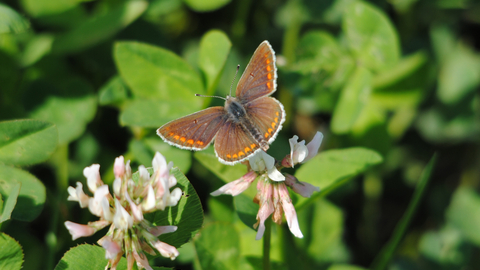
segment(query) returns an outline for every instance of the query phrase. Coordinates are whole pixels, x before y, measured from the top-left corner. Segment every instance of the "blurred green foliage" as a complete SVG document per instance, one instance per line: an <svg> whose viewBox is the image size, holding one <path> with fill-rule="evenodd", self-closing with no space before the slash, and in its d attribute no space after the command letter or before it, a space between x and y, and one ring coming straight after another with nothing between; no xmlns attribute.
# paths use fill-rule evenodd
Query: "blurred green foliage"
<svg viewBox="0 0 480 270"><path fill-rule="evenodd" d="M204 227L194 241L181 247L179 259L150 258L157 265L188 269L261 269L262 245L251 228L258 208L252 201L255 191L254 185L238 197L210 197L209 192L244 175L245 165L225 166L218 163L211 149L193 154L163 143L154 130L167 122L211 105L223 104L221 100L195 97L194 93L227 96L238 63L242 72L258 43L268 39L277 54L278 88L275 95L285 106L288 120L268 152L278 159L289 153L287 139L296 134L308 142L318 129L326 135L318 157L288 173L323 189L308 199L293 196L304 239L294 239L285 226L273 226L271 258L273 267L280 269L368 269L476 269L480 267L478 256L480 243L480 36L480 2L472 0L394 0L390 1L330 0L325 1L303 0L228 1L224 0L110 0L88 1L44 0L0 0L0 208L1 224L0 259L10 256L6 269L27 269L66 269L66 265L75 265L77 256L97 256L104 266L103 256L83 245L66 252L75 244L62 224L66 219L86 223L93 218L66 201L66 187L85 180L81 170L93 163L101 164L102 179L111 184L113 159L122 154L136 167L141 163L148 167L155 151L159 151L188 177L181 184L195 189L205 211ZM76 243L93 243L100 238L95 236ZM436 165L425 168L436 151ZM172 239L178 247L186 240ZM196 224L188 233L196 232Z"/></svg>

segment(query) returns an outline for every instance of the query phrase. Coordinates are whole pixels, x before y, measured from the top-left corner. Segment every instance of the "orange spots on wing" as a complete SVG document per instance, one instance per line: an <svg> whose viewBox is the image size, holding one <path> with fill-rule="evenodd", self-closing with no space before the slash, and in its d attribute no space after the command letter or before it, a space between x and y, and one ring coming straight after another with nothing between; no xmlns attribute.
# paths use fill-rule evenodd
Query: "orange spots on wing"
<svg viewBox="0 0 480 270"><path fill-rule="evenodd" d="M237 154L233 154L232 158L233 157L235 159L239 158L238 157Z"/></svg>
<svg viewBox="0 0 480 270"><path fill-rule="evenodd" d="M175 135L174 138L176 140L177 140L181 137L179 135Z"/></svg>
<svg viewBox="0 0 480 270"><path fill-rule="evenodd" d="M250 152L251 150L249 147L245 147L244 150L246 153Z"/></svg>
<svg viewBox="0 0 480 270"><path fill-rule="evenodd" d="M265 134L265 138L269 137L269 133L267 131Z"/></svg>
<svg viewBox="0 0 480 270"><path fill-rule="evenodd" d="M185 142L186 140L186 138L185 137L181 137L180 140L181 142Z"/></svg>
<svg viewBox="0 0 480 270"><path fill-rule="evenodd" d="M276 112L276 115L279 116L279 112Z"/></svg>
<svg viewBox="0 0 480 270"><path fill-rule="evenodd" d="M269 131L267 132L271 134L273 131L273 129L269 128L268 130Z"/></svg>
<svg viewBox="0 0 480 270"><path fill-rule="evenodd" d="M274 119L275 123L278 123L278 117L275 117ZM277 112L277 114L278 114L278 113Z"/></svg>
<svg viewBox="0 0 480 270"><path fill-rule="evenodd" d="M268 58L268 53L265 53L264 56L266 58ZM267 61L268 61L268 60L267 59Z"/></svg>
<svg viewBox="0 0 480 270"><path fill-rule="evenodd" d="M226 157L230 159L232 156L229 154L227 154Z"/></svg>
<svg viewBox="0 0 480 270"><path fill-rule="evenodd" d="M268 72L267 77L270 81L272 78L272 77L271 73L269 73Z"/></svg>
<svg viewBox="0 0 480 270"><path fill-rule="evenodd" d="M205 142L197 140L196 143L197 145L201 145L201 146L205 144L203 143Z"/></svg>
<svg viewBox="0 0 480 270"><path fill-rule="evenodd" d="M271 71L271 67L269 66L268 65L266 69L268 70L266 71Z"/></svg>
<svg viewBox="0 0 480 270"><path fill-rule="evenodd" d="M256 147L256 145L255 144L251 144L250 147L251 149L255 149Z"/></svg>
<svg viewBox="0 0 480 270"><path fill-rule="evenodd" d="M266 82L268 83L266 84L268 89L271 89L271 83L270 82Z"/></svg>
<svg viewBox="0 0 480 270"><path fill-rule="evenodd" d="M189 144L193 144L195 142L191 139L190 139L186 142Z"/></svg>
<svg viewBox="0 0 480 270"><path fill-rule="evenodd" d="M244 152L240 151L238 154L239 157L244 156L245 156Z"/></svg>
<svg viewBox="0 0 480 270"><path fill-rule="evenodd" d="M174 134L174 132L170 132L168 136L173 136Z"/></svg>
<svg viewBox="0 0 480 270"><path fill-rule="evenodd" d="M276 124L277 123L273 122L271 124L272 128L275 128Z"/></svg>

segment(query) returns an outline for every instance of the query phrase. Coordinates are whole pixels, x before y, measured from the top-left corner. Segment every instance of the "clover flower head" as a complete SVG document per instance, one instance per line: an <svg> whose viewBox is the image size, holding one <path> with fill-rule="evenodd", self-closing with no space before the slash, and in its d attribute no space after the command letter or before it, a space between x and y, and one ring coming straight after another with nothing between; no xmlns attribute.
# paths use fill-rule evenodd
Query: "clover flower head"
<svg viewBox="0 0 480 270"><path fill-rule="evenodd" d="M153 160L153 175L149 174L148 170L142 165L139 169L139 177L137 182L133 181L129 160L125 165L124 156L116 157L113 169L115 177L113 184L113 195L109 192L109 187L101 180L99 171L100 165L94 164L84 169L84 175L87 179L87 187L93 194L93 198L83 193L83 186L79 181L76 188L68 187L69 201L78 201L82 208L88 208L91 213L99 217L98 221L90 222L86 225L66 221L65 225L74 240L81 237L91 236L97 231L110 225L109 232L97 242L106 250L106 257L109 261L106 268L115 269L122 256L126 254L128 270L132 269L135 262L139 269L152 269L144 253L155 255L154 248L160 254L173 260L179 255L178 249L157 239L160 234L173 232L177 230L177 226L155 226L143 218L145 214L177 205L183 192L178 188L171 190L177 183L176 178L169 173L173 163L168 164L163 156L157 152Z"/></svg>
<svg viewBox="0 0 480 270"><path fill-rule="evenodd" d="M289 194L288 187L293 191L304 197L310 197L316 191L321 189L305 182L301 182L292 175L280 173L282 168L292 168L295 164L304 163L314 157L317 153L323 138L323 133L317 132L312 141L305 145L305 141L298 142L298 136L294 136L289 140L290 146L290 153L280 162L276 162L274 158L263 151L259 151L248 160L249 172L242 177L223 186L210 194L216 196L223 194L229 194L233 196L237 196L248 188L255 179L259 179L257 183L257 193L254 199L255 203L259 204L259 210L257 214L257 221L254 225L254 228L258 228L256 237L256 241L262 238L265 230L265 221L270 215L275 223L280 224L284 214L290 230L294 236L301 238L304 237L300 229L296 212Z"/></svg>

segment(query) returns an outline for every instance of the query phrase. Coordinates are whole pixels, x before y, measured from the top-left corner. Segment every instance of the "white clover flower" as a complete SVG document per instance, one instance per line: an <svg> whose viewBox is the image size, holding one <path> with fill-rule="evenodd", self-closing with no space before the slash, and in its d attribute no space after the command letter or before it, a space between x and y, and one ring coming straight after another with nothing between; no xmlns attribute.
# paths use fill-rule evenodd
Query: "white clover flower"
<svg viewBox="0 0 480 270"><path fill-rule="evenodd" d="M94 164L84 169L84 175L87 179L87 185L94 197L90 197L84 193L82 184L78 182L76 188L68 187L69 196L67 200L78 201L82 208L88 207L91 213L98 216L101 220L84 225L66 221L65 225L74 239L81 237L91 236L97 231L109 225L111 229L98 242L106 251L106 257L109 261L106 268L115 269L122 256L126 254L128 269L130 270L135 262L140 269L152 269L149 264L144 253L155 254L154 248L163 256L174 259L179 255L178 250L174 247L158 240L157 236L163 233L176 232L177 226L153 226L144 219L144 214L159 210L163 210L167 207L177 205L182 195L180 187L169 190L177 184L176 178L169 173L174 163L168 164L163 156L157 152L152 162L154 170L152 176L144 166L139 166L139 179L136 184L133 180L129 160L125 165L123 156L117 157L113 167L115 178L113 185L114 197L110 194L108 186L102 183L99 172L100 165Z"/></svg>

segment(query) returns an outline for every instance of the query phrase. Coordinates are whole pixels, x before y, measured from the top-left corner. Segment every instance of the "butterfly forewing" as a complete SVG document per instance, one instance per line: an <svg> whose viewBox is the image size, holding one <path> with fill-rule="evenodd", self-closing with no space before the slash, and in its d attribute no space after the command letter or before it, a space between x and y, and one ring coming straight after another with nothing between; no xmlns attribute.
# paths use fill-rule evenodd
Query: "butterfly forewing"
<svg viewBox="0 0 480 270"><path fill-rule="evenodd" d="M212 107L170 122L164 125L157 130L157 134L168 143L184 149L199 150L205 149L212 141L220 128L223 126L227 118L223 107Z"/></svg>
<svg viewBox="0 0 480 270"><path fill-rule="evenodd" d="M250 119L253 123L260 131L263 137L269 144L273 142L276 136L281 129L282 125L285 120L285 115L284 111L283 106L280 102L275 99L271 97L266 96L254 100L245 104L245 108L248 114Z"/></svg>
<svg viewBox="0 0 480 270"><path fill-rule="evenodd" d="M236 97L242 100L252 100L267 95L272 94L276 89L276 74L275 57L274 52L268 41L263 41L259 46L254 53L242 76L239 81L236 91Z"/></svg>
<svg viewBox="0 0 480 270"><path fill-rule="evenodd" d="M231 165L236 163L245 159L260 149L259 145L250 135L250 134L244 131L241 125L234 123L228 120L219 131L215 140L215 151L217 156L223 163Z"/></svg>

